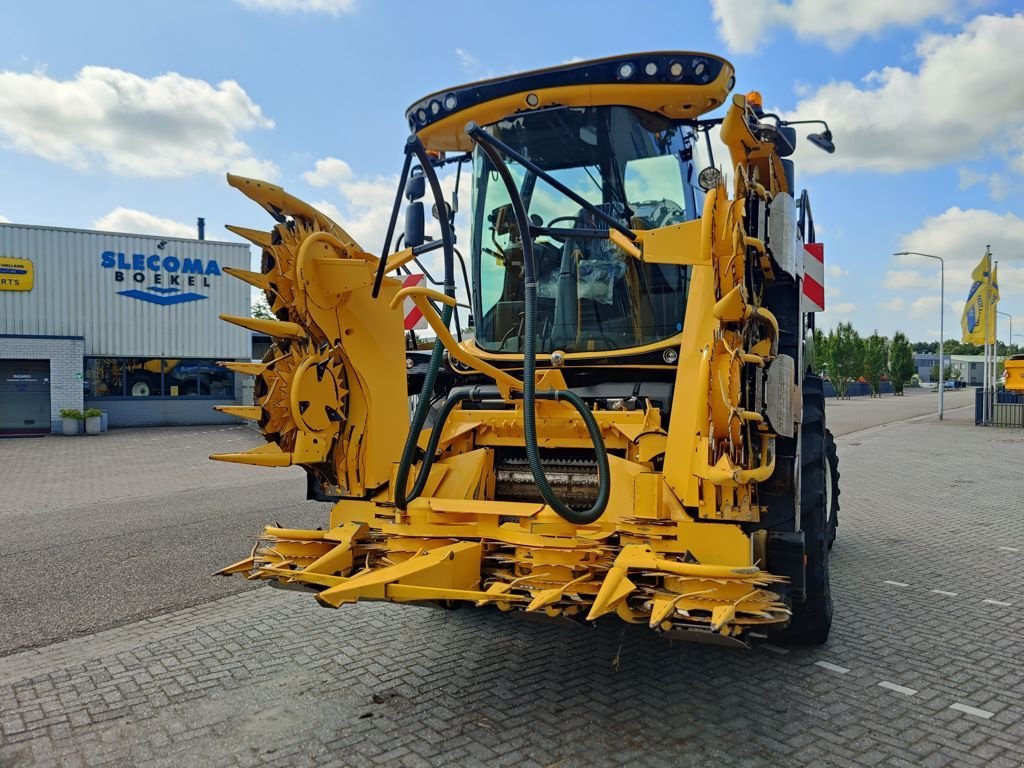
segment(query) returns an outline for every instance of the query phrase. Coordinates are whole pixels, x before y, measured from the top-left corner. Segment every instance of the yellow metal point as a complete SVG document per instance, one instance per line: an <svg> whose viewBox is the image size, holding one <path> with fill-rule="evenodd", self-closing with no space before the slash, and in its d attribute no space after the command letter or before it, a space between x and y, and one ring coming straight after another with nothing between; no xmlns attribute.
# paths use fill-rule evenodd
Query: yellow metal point
<svg viewBox="0 0 1024 768"><path fill-rule="evenodd" d="M256 421L261 417L262 411L259 406L242 406L220 405L213 408L216 411L248 420Z"/></svg>
<svg viewBox="0 0 1024 768"><path fill-rule="evenodd" d="M729 622L735 619L736 611L736 604L731 605L714 607L712 611L711 624L712 631L719 631Z"/></svg>
<svg viewBox="0 0 1024 768"><path fill-rule="evenodd" d="M315 598L323 604L334 607L363 598L372 599L385 599L387 585L409 578L414 585L441 584L448 588L465 589L472 585L473 571L464 567L478 562L481 547L479 543L462 541L454 544L434 549L399 563L375 570L364 572L318 594ZM468 584L459 584L459 580L471 582Z"/></svg>
<svg viewBox="0 0 1024 768"><path fill-rule="evenodd" d="M248 240L259 247L264 248L269 248L273 245L272 238L272 234L268 232L231 225L226 225L226 229Z"/></svg>
<svg viewBox="0 0 1024 768"><path fill-rule="evenodd" d="M332 233L347 244L353 245L361 250L353 238L331 219L312 206L286 192L282 188L264 181L244 177L231 174L226 174L229 185L239 190L278 219L283 216L292 216L316 223L319 228Z"/></svg>
<svg viewBox="0 0 1024 768"><path fill-rule="evenodd" d="M486 593L489 597L481 599L476 601L476 606L481 607L491 602L494 602L500 599L508 599L504 597L512 589L512 584L505 582L495 582L487 588Z"/></svg>
<svg viewBox="0 0 1024 768"><path fill-rule="evenodd" d="M245 452L237 453L212 454L208 457L212 460L266 467L286 467L292 465L292 454L281 451L276 444L270 443Z"/></svg>
<svg viewBox="0 0 1024 768"><path fill-rule="evenodd" d="M222 575L226 576L249 571L254 567L254 558L250 556L250 557L217 571L214 575Z"/></svg>
<svg viewBox="0 0 1024 768"><path fill-rule="evenodd" d="M301 326L296 323L274 320L267 320L249 317L242 317L220 314L220 319L247 329L279 338L292 338L299 339L305 337L305 333Z"/></svg>
<svg viewBox="0 0 1024 768"><path fill-rule="evenodd" d="M260 375L267 370L267 365L263 363L253 363L230 361L221 361L216 364L219 366L235 372L256 376Z"/></svg>
<svg viewBox="0 0 1024 768"><path fill-rule="evenodd" d="M649 625L653 629L670 617L674 612L680 601L697 595L709 593L716 590L713 589L699 591L676 595L670 599L662 597L655 597L650 620Z"/></svg>
<svg viewBox="0 0 1024 768"><path fill-rule="evenodd" d="M564 592L569 588L579 583L589 580L591 577L591 573L587 573L582 576L556 587L538 592L527 608L527 612L535 611L548 606L561 600Z"/></svg>
<svg viewBox="0 0 1024 768"><path fill-rule="evenodd" d="M614 610L619 602L632 592L635 588L635 584L626 577L627 568L619 566L615 566L609 570L601 587L587 616L587 621L592 621L605 614Z"/></svg>
<svg viewBox="0 0 1024 768"><path fill-rule="evenodd" d="M273 291L269 277L263 274L242 269L230 267L222 267L224 272L257 288L267 291Z"/></svg>

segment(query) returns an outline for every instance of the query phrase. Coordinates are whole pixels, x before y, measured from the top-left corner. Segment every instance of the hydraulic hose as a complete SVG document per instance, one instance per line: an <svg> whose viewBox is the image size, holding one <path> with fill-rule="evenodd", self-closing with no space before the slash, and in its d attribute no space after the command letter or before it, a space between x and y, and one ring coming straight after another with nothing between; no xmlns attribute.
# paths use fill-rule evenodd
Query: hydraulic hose
<svg viewBox="0 0 1024 768"><path fill-rule="evenodd" d="M485 399L497 399L499 395L496 387L474 387L468 391L453 392L446 400L436 417L424 455L421 468L411 491L405 498L406 503L413 501L421 495L428 479L435 457L442 432L448 417L455 407L468 400L472 402L479 402Z"/></svg>
<svg viewBox="0 0 1024 768"><path fill-rule="evenodd" d="M591 524L600 518L607 506L610 494L610 473L607 452L599 426L592 412L581 398L571 391L552 390L538 395L544 399L564 400L575 408L585 424L594 448L599 476L597 497L593 505L585 510L575 510L558 499L550 485L541 462L537 444L535 401L538 396L535 390L535 369L536 365L535 330L537 291L536 265L529 219L521 196L506 164L490 141L491 137L473 121L466 126L466 132L488 157L507 189L520 234L523 251L525 298L524 307L523 380L523 407L525 451L534 481L545 503L566 521L578 525Z"/></svg>
<svg viewBox="0 0 1024 768"><path fill-rule="evenodd" d="M436 378L443 356L444 347L439 337L435 342L428 366L397 471L394 493L396 507L404 512L408 502L406 491L409 473L418 443L419 436L425 423ZM441 186L431 160L417 136L413 135L408 138L406 152L417 156L431 190L438 213L444 257L444 293L448 296L455 297L454 268L454 239ZM443 324L448 327L452 319L453 308L445 304L441 316Z"/></svg>

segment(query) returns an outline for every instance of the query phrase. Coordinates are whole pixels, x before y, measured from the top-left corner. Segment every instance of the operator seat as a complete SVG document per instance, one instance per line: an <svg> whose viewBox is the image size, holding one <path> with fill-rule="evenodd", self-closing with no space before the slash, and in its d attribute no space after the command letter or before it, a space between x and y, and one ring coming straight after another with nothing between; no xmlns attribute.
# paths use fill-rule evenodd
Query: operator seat
<svg viewBox="0 0 1024 768"><path fill-rule="evenodd" d="M552 340L552 349L576 349L577 339L585 335L591 338L604 337L611 346L619 346L612 338L630 329L628 293L625 288L626 258L612 242L606 239L568 237L564 244L557 285ZM576 227L607 232L608 224L587 209L581 209L576 216ZM602 211L626 223L625 206L617 201L596 206Z"/></svg>

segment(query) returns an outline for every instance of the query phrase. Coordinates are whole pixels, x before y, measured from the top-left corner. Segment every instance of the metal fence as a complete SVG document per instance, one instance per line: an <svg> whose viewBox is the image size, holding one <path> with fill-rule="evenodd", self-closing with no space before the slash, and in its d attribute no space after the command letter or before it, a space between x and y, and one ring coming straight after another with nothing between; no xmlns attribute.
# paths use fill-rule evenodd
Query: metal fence
<svg viewBox="0 0 1024 768"><path fill-rule="evenodd" d="M977 387L975 405L975 425L1024 428L1024 393L987 390Z"/></svg>

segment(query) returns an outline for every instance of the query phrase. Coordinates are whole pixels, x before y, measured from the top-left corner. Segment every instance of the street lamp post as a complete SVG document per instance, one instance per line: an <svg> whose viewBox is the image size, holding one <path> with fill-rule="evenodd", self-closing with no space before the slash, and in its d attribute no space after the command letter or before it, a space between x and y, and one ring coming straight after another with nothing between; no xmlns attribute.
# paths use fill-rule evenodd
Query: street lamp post
<svg viewBox="0 0 1024 768"><path fill-rule="evenodd" d="M1009 331L1010 345L1012 345L1012 340L1014 335L1012 328L1012 315L1008 313L997 310L997 314L1005 316L1009 319Z"/></svg>
<svg viewBox="0 0 1024 768"><path fill-rule="evenodd" d="M905 251L892 254L896 256L909 255L915 255L934 259L940 261L940 315L939 374L938 419L943 421L944 413L944 391L945 387L944 354L944 261L942 257L924 253L911 251Z"/></svg>

